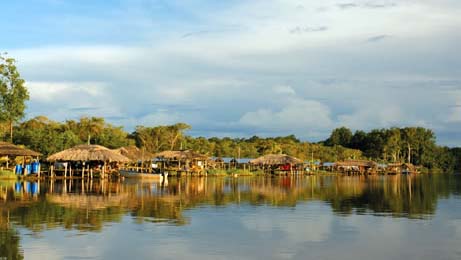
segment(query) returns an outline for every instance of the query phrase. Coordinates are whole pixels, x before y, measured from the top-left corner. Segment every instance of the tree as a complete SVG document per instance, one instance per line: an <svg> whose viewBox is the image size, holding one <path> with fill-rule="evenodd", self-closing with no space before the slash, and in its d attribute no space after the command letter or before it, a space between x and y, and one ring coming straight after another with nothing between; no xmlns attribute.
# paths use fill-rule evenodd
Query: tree
<svg viewBox="0 0 461 260"><path fill-rule="evenodd" d="M11 142L13 139L13 124L21 119L25 116L25 112L26 106L25 101L29 100L29 94L25 85L25 81L21 77L17 69L15 59L3 56L0 53L0 120L9 124L9 137Z"/></svg>
<svg viewBox="0 0 461 260"><path fill-rule="evenodd" d="M91 142L92 136L94 137L96 135L100 134L103 130L105 126L105 123L104 118L94 117L88 118L90 117L82 117L77 125L79 130L80 139L85 140L86 137L88 146Z"/></svg>
<svg viewBox="0 0 461 260"><path fill-rule="evenodd" d="M342 128L337 128L333 130L331 134L329 139L326 140L326 145L330 146L339 145L340 145L344 147L349 147L351 143L352 137L352 133L350 129L345 127L340 127Z"/></svg>
<svg viewBox="0 0 461 260"><path fill-rule="evenodd" d="M183 132L187 130L191 129L191 126L187 124L183 123L177 123L177 124L166 127L168 128L169 136L170 150L174 150L175 146L176 146L177 142L183 138Z"/></svg>

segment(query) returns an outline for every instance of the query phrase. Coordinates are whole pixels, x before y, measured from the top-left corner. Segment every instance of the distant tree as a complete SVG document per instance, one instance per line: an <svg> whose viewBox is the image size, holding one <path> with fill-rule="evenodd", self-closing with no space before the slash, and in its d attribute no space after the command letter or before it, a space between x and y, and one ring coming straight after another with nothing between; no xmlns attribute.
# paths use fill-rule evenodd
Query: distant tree
<svg viewBox="0 0 461 260"><path fill-rule="evenodd" d="M330 136L326 141L326 145L330 146L339 145L343 146L344 147L349 147L351 143L352 137L352 133L350 129L345 127L341 127L333 130Z"/></svg>
<svg viewBox="0 0 461 260"><path fill-rule="evenodd" d="M137 126L135 132L131 135L134 139L138 147L144 148L148 151L153 152L157 152L167 150L173 150L177 149L186 148L181 144L184 139L184 131L191 128L190 126L184 123L178 123L174 125L163 126L149 127L141 126Z"/></svg>
<svg viewBox="0 0 461 260"><path fill-rule="evenodd" d="M94 117L82 117L78 123L77 124L78 129L79 131L79 135L82 140L86 140L88 145L91 144L92 137L94 137L99 134L103 131L105 126L105 122L104 118Z"/></svg>
<svg viewBox="0 0 461 260"><path fill-rule="evenodd" d="M351 139L350 148L357 149L364 151L366 150L367 142L367 133L361 130L357 130L354 134Z"/></svg>
<svg viewBox="0 0 461 260"><path fill-rule="evenodd" d="M13 141L13 124L21 119L25 116L26 102L29 98L29 94L25 85L25 81L21 77L17 69L15 59L0 54L0 121L6 122L9 126L9 137L10 141Z"/></svg>
<svg viewBox="0 0 461 260"><path fill-rule="evenodd" d="M191 126L185 123L178 123L167 127L169 136L170 150L174 150L178 141L180 141L183 137L184 130L185 131L191 129Z"/></svg>

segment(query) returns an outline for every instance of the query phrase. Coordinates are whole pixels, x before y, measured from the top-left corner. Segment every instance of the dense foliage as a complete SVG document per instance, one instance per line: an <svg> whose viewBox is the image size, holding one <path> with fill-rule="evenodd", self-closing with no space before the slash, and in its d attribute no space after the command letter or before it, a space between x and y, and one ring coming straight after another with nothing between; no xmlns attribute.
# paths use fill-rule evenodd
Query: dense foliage
<svg viewBox="0 0 461 260"><path fill-rule="evenodd" d="M354 132L344 127L333 130L331 136L323 142L317 143L312 143L300 140L293 135L282 137L263 138L255 136L248 138L219 138L215 137L209 138L188 136L184 132L192 127L184 123L178 123L173 125L149 127L139 126L130 134L124 131L122 127L117 127L107 123L103 118L91 117L83 117L79 121L69 120L61 123L50 120L42 115L23 122L16 126L14 139L15 143L25 145L46 155L83 143L99 144L111 148L115 148L131 145L135 145L153 153L166 150L172 150L191 149L210 156L244 158L252 158L271 153L285 153L307 161L317 161L330 162L348 159L369 159L381 162L410 162L416 165L420 165L435 171L451 171L460 169L461 149L436 146L435 135L431 130L419 127L376 129L369 132L359 131Z"/></svg>
<svg viewBox="0 0 461 260"><path fill-rule="evenodd" d="M29 94L27 89L25 86L25 81L21 77L16 66L16 61L12 58L0 55L0 121L7 123L9 130L9 139L13 140L13 124L21 119L25 116L25 110L26 106L25 101L29 99Z"/></svg>
<svg viewBox="0 0 461 260"><path fill-rule="evenodd" d="M409 162L417 165L421 165L429 169L435 170L452 171L459 166L460 155L459 150L455 149L450 150L448 147L443 147L436 145L436 137L432 130L419 127L393 128L385 129L376 129L367 133L363 131L356 131L353 135L351 130L344 127L333 130L331 136L323 143L326 145L339 145L353 149L357 149L362 151L364 156L371 159L384 162Z"/></svg>

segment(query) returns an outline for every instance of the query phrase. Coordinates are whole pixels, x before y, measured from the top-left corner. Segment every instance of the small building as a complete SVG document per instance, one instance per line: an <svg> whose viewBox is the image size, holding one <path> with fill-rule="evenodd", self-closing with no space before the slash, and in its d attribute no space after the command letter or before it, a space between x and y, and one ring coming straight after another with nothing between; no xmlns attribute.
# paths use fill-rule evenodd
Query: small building
<svg viewBox="0 0 461 260"><path fill-rule="evenodd" d="M251 164L264 171L269 173L276 174L297 174L304 173L303 165L303 161L295 157L283 154L268 154L270 155L265 155L257 158L250 161L250 165Z"/></svg>
<svg viewBox="0 0 461 260"><path fill-rule="evenodd" d="M153 162L154 155L151 153L135 146L126 146L128 147L123 147L113 150L113 151L126 157L131 160L125 166L124 168L138 172L151 172L157 168Z"/></svg>
<svg viewBox="0 0 461 260"><path fill-rule="evenodd" d="M376 174L377 172L377 163L373 162L374 161L360 160L347 160L345 161L335 162L334 166L334 170L342 173L351 174Z"/></svg>
<svg viewBox="0 0 461 260"><path fill-rule="evenodd" d="M53 164L50 168L50 177L56 177L55 164L61 164L65 170L59 172L63 173L63 177L67 178L68 170L70 178L71 177L78 175L85 178L85 171L89 177L93 177L93 172L98 172L101 178L105 178L107 173L117 169L120 163L127 163L131 161L130 159L105 147L98 145L79 145L54 154L48 157L46 160Z"/></svg>
<svg viewBox="0 0 461 260"><path fill-rule="evenodd" d="M253 158L244 158L224 157L211 157L210 160L214 167L214 168L219 169L224 169L222 170L229 169L246 169L252 159Z"/></svg>
<svg viewBox="0 0 461 260"><path fill-rule="evenodd" d="M386 173L389 174L395 175L398 174L409 174L416 173L418 172L416 166L410 163L403 163L397 162L399 163L391 163L387 165L386 169Z"/></svg>
<svg viewBox="0 0 461 260"><path fill-rule="evenodd" d="M332 172L334 169L335 163L333 162L324 162L320 164L320 169L324 171L328 171Z"/></svg>
<svg viewBox="0 0 461 260"><path fill-rule="evenodd" d="M25 148L6 142L0 142L0 156L4 158L5 168L1 168L18 174L22 174L26 175L31 173L35 173L40 177L40 166L38 162L41 155L41 153ZM11 167L10 160L18 157L22 157L22 163L17 165L13 164L14 168ZM31 167L35 165L37 167Z"/></svg>
<svg viewBox="0 0 461 260"><path fill-rule="evenodd" d="M180 174L185 173L197 174L201 174L207 169L208 163L208 156L201 154L191 150L186 150L182 151L165 151L154 154L154 161L159 164L159 171L169 171L170 175L172 173Z"/></svg>

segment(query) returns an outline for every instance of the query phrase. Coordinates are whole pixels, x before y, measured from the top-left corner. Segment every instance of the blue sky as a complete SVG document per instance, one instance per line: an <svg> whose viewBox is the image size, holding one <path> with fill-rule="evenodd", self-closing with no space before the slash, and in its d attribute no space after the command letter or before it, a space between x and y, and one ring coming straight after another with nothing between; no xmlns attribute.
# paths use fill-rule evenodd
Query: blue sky
<svg viewBox="0 0 461 260"><path fill-rule="evenodd" d="M116 125L123 125L129 132L137 125L153 125L186 122L193 126L192 136L250 136L255 134L269 136L295 134L305 140L316 141L326 138L334 127L346 126L354 130L386 127L419 125L433 129L437 134L439 143L451 146L461 146L461 53L458 46L461 41L461 2L456 0L403 0L399 1L335 0L314 1L292 0L215 1L199 0L165 1L143 0L95 1L32 0L28 1L4 1L0 3L2 31L0 38L0 51L6 51L17 59L19 68L31 93L31 99L28 105L28 118L43 114L55 120L75 119L87 115L103 116Z"/></svg>

